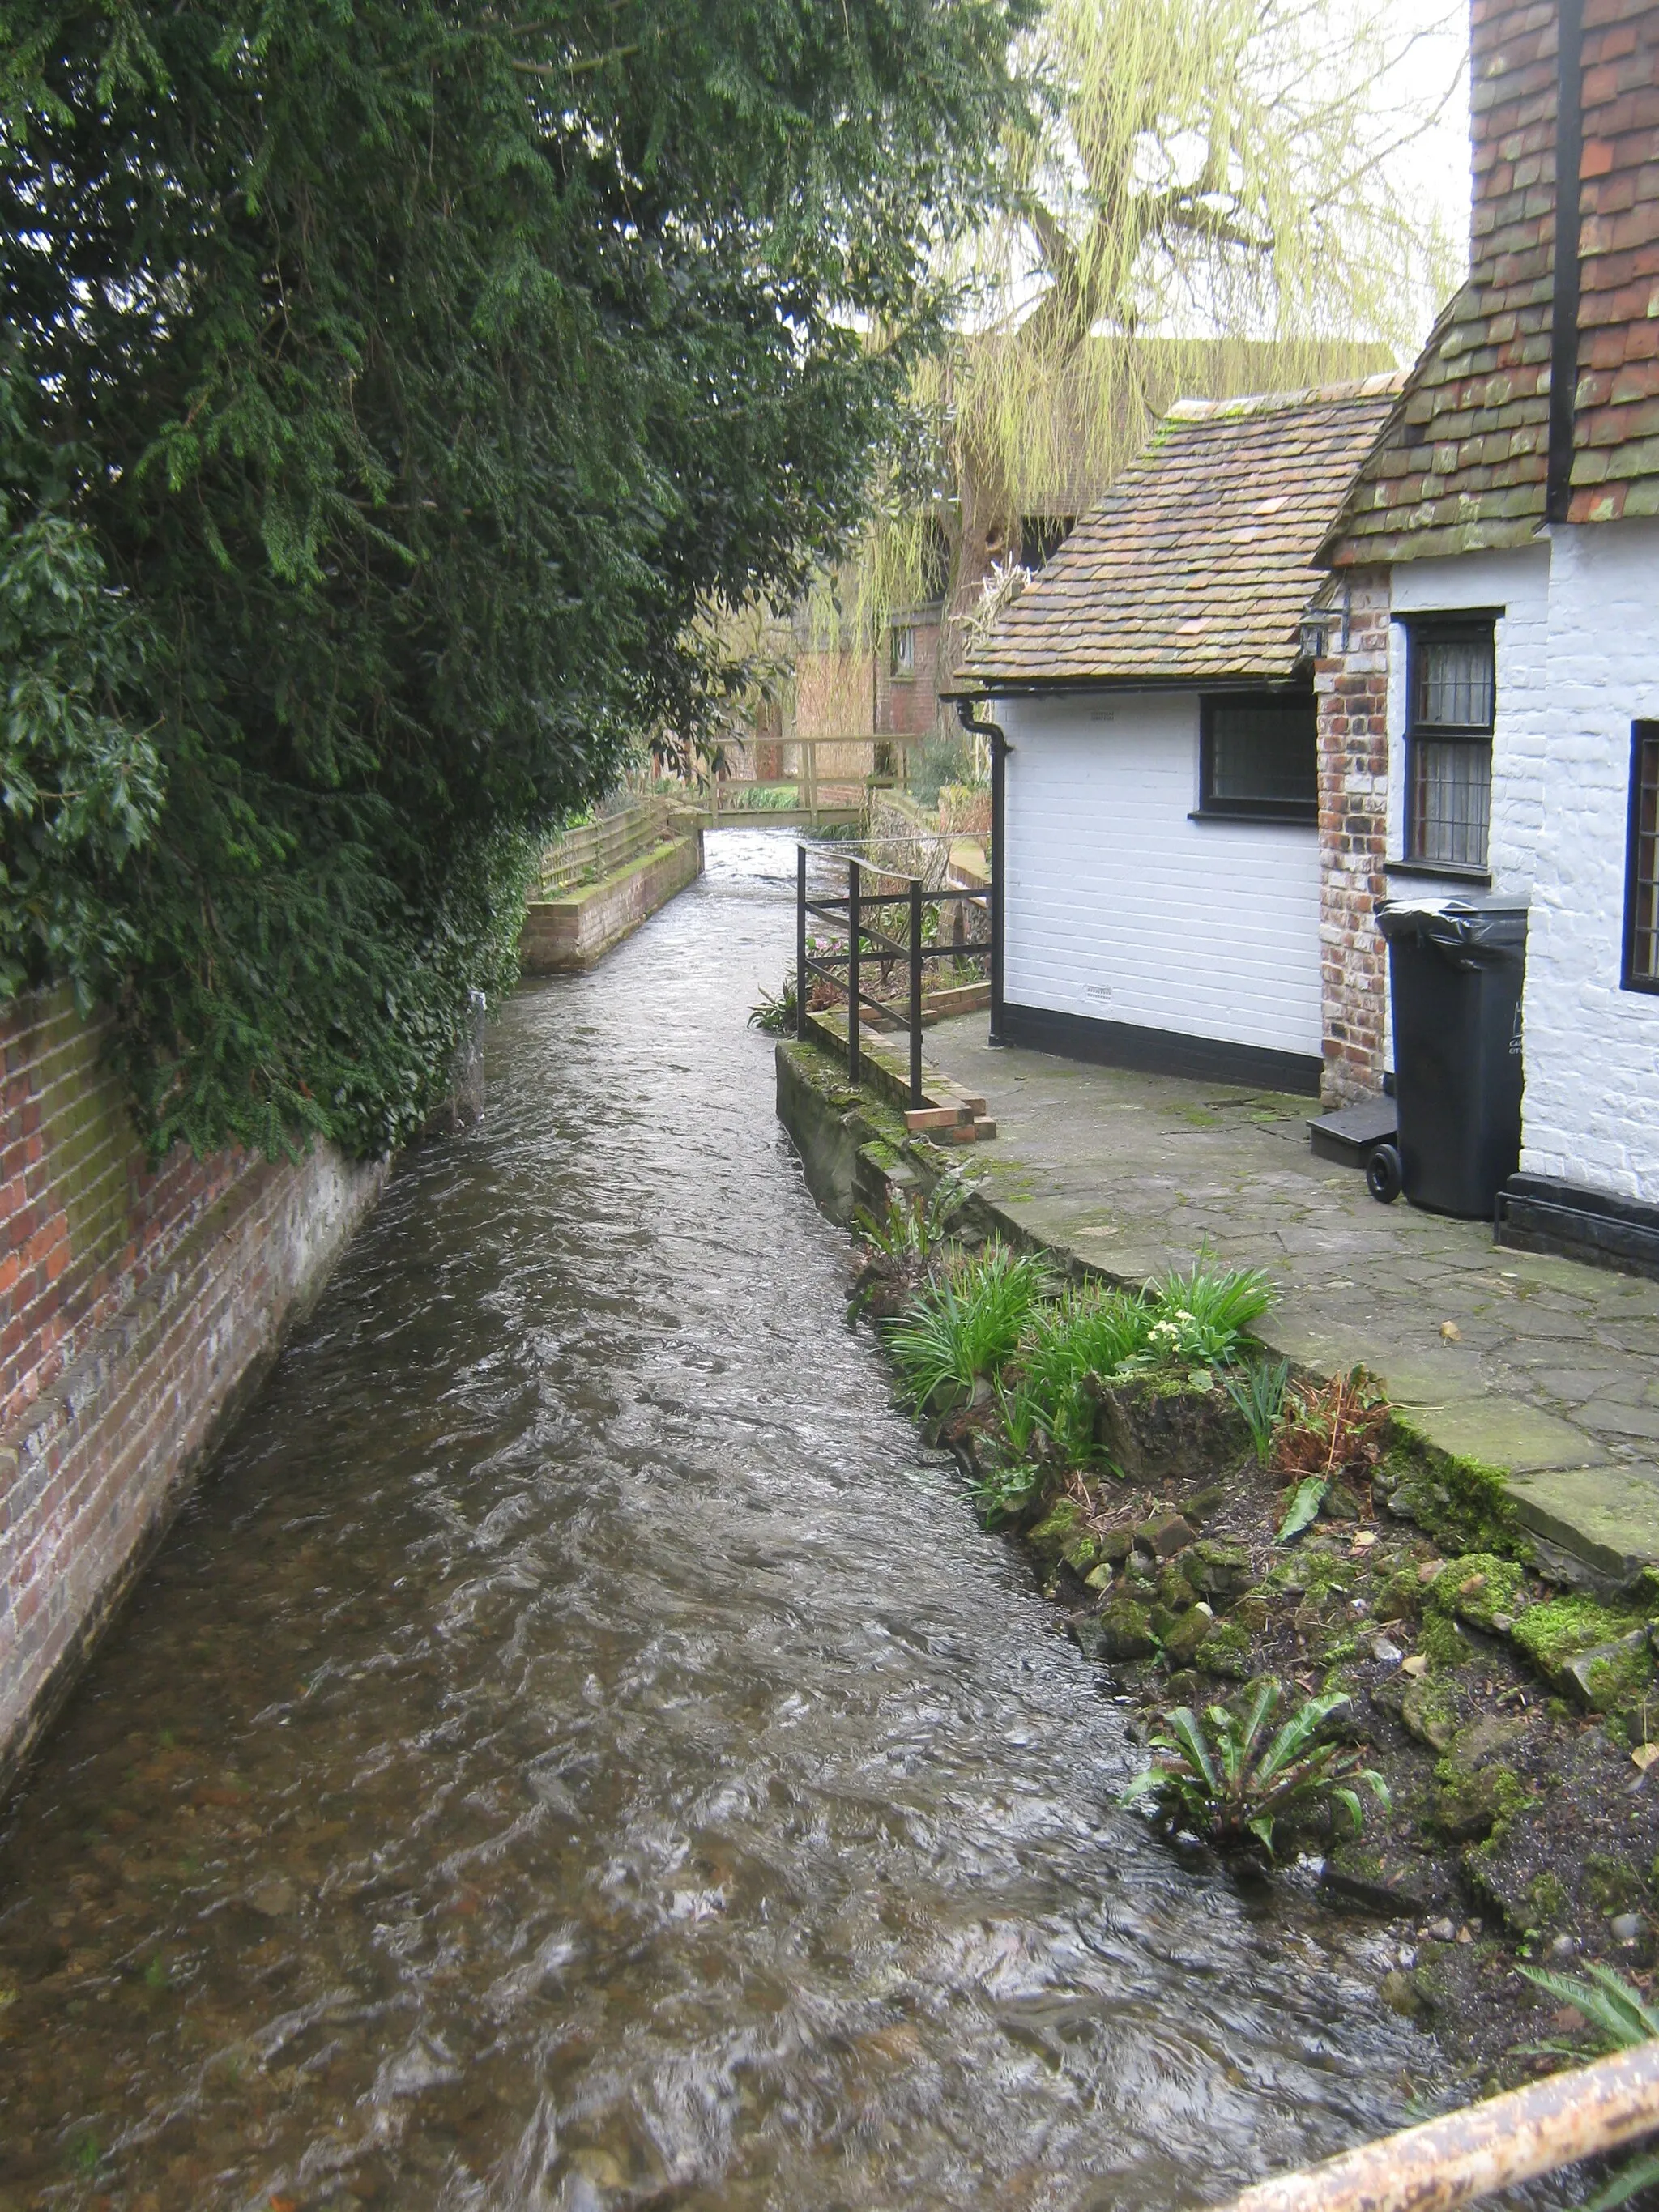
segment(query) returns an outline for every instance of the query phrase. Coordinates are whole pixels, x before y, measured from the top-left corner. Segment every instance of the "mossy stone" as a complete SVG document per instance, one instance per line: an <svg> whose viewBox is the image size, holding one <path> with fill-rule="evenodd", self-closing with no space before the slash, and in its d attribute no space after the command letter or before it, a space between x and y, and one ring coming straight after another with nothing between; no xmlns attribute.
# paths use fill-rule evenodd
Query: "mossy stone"
<svg viewBox="0 0 1659 2212"><path fill-rule="evenodd" d="M1183 1558L1185 1571L1202 1595L1212 1599L1230 1600L1247 1589L1250 1581L1251 1565L1249 1553L1243 1545L1202 1537Z"/></svg>
<svg viewBox="0 0 1659 2212"><path fill-rule="evenodd" d="M1569 1595L1528 1607L1515 1623L1513 1641L1555 1687L1576 1697L1581 1687L1566 1678L1567 1663L1584 1653L1614 1644L1642 1626L1639 1619L1582 1595Z"/></svg>
<svg viewBox="0 0 1659 2212"><path fill-rule="evenodd" d="M1437 1752L1444 1753L1456 1732L1460 1717L1460 1704L1455 1688L1443 1678L1426 1674L1408 1686L1401 1704L1401 1720L1409 1733Z"/></svg>
<svg viewBox="0 0 1659 2212"><path fill-rule="evenodd" d="M1200 1646L1212 1627L1212 1615L1193 1605L1178 1611L1160 1604L1151 1608L1151 1626L1166 1659L1172 1666L1187 1668L1194 1662Z"/></svg>
<svg viewBox="0 0 1659 2212"><path fill-rule="evenodd" d="M1076 1500L1064 1496L1054 1502L1044 1516L1027 1534L1026 1540L1041 1565L1053 1566L1065 1555L1066 1545L1079 1533L1084 1516Z"/></svg>
<svg viewBox="0 0 1659 2212"><path fill-rule="evenodd" d="M1127 1662L1150 1658L1158 1648L1148 1607L1121 1594L1109 1600L1097 1617L1097 1654L1104 1660Z"/></svg>
<svg viewBox="0 0 1659 2212"><path fill-rule="evenodd" d="M1471 1771L1447 1759L1440 1765L1433 1804L1433 1817L1437 1826L1453 1841L1476 1842L1489 1836L1499 1823L1528 1801L1529 1792L1522 1778L1498 1761Z"/></svg>
<svg viewBox="0 0 1659 2212"><path fill-rule="evenodd" d="M1250 1671L1251 1649L1249 1632L1234 1619L1214 1623L1199 1646L1196 1656L1198 1665L1210 1674L1240 1680L1247 1679Z"/></svg>
<svg viewBox="0 0 1659 2212"><path fill-rule="evenodd" d="M1069 1536L1061 1547L1060 1558L1080 1576L1086 1577L1098 1562L1100 1554L1097 1542L1092 1533L1084 1530Z"/></svg>
<svg viewBox="0 0 1659 2212"><path fill-rule="evenodd" d="M1158 1571L1157 1581L1158 1600L1170 1612L1182 1612L1191 1607L1201 1594L1188 1574L1185 1554L1166 1561Z"/></svg>
<svg viewBox="0 0 1659 2212"><path fill-rule="evenodd" d="M1565 1683L1589 1711L1612 1715L1644 1705L1650 1699L1654 1680L1654 1662L1646 1629L1638 1629L1612 1642L1567 1659L1561 1671Z"/></svg>
<svg viewBox="0 0 1659 2212"><path fill-rule="evenodd" d="M1524 1607L1524 1570L1518 1563L1489 1553L1466 1553L1447 1561L1423 1594L1425 1611L1457 1619L1489 1632L1496 1631L1499 1622L1511 1622Z"/></svg>

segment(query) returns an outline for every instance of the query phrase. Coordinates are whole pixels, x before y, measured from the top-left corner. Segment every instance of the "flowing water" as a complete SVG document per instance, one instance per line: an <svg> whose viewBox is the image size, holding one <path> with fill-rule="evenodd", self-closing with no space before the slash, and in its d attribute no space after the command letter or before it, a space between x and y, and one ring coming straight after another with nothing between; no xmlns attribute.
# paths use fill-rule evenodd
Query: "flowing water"
<svg viewBox="0 0 1659 2212"><path fill-rule="evenodd" d="M957 1473L917 1443L870 1336L844 1325L846 1241L816 1214L771 1109L771 1046L744 1018L793 942L793 845L774 834L711 838L709 874L589 977L526 987L492 1030L487 1124L413 1153L155 1563L12 1808L0 1863L0 2206L515 2208L1121 2208L1201 2206L1240 2181L1398 2122L1401 2070L1433 2051L1380 2009L1339 1930L1175 1860L1113 1802L1135 1759L1097 1674L1062 1638L1015 1549L977 1533Z"/></svg>

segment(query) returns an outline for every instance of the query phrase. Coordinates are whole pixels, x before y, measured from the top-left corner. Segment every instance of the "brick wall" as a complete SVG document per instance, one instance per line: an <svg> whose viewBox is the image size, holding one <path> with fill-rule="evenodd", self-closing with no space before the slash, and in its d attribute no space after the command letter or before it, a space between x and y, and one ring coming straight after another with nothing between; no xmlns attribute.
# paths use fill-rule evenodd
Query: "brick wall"
<svg viewBox="0 0 1659 2212"><path fill-rule="evenodd" d="M1316 663L1321 867L1320 925L1324 1070L1321 1094L1329 1106L1377 1093L1384 1074L1388 1011L1387 954L1374 921L1376 901L1384 895L1388 820L1389 592L1386 570L1353 572L1347 648Z"/></svg>
<svg viewBox="0 0 1659 2212"><path fill-rule="evenodd" d="M114 1081L100 1064L99 1028L80 1021L66 993L27 999L0 1015L0 1780L25 1751L161 1528L208 1446L273 1352L295 1307L315 1291L385 1173L319 1149L299 1164L276 1165L230 1152L199 1162L182 1149L150 1173Z"/></svg>
<svg viewBox="0 0 1659 2212"><path fill-rule="evenodd" d="M892 674L890 647L878 666L876 673L876 728L880 733L927 735L933 732L939 719L939 656L945 635L939 611L930 609L919 613L912 623L900 623L915 629L915 675L897 678Z"/></svg>

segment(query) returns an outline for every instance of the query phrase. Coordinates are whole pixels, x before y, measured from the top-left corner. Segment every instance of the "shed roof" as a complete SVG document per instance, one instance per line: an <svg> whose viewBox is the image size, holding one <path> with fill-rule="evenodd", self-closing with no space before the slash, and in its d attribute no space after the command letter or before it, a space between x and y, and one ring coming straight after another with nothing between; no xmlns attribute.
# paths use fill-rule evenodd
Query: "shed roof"
<svg viewBox="0 0 1659 2212"><path fill-rule="evenodd" d="M1398 374L1308 391L1219 401L1183 401L1171 410L1151 444L1074 531L961 672L961 681L995 690L1098 684L1289 680L1298 657L1298 617L1325 580L1313 558L1402 386Z"/></svg>

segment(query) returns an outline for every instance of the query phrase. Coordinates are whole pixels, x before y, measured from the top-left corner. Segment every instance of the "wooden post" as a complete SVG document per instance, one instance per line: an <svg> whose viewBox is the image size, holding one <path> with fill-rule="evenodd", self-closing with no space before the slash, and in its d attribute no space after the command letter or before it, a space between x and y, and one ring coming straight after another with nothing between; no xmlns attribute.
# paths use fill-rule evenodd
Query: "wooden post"
<svg viewBox="0 0 1659 2212"><path fill-rule="evenodd" d="M1233 2202L1227 2212L1448 2212L1581 2160L1620 2148L1659 2128L1659 2041L1652 2041L1370 2142L1315 2167L1253 2186Z"/></svg>

